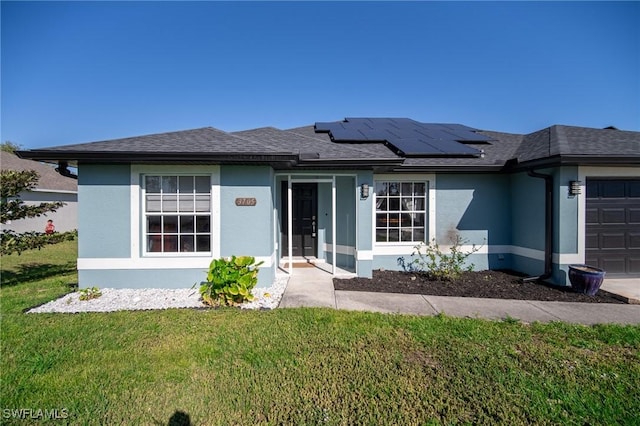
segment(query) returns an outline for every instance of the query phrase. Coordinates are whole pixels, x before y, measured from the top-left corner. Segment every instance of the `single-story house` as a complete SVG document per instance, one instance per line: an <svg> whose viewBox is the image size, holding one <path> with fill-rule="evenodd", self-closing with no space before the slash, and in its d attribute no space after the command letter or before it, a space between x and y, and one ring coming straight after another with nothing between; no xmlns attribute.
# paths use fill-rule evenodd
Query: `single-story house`
<svg viewBox="0 0 640 426"><path fill-rule="evenodd" d="M416 244L436 240L443 249L457 236L463 239L466 250L481 248L467 259L478 269L511 269L559 284L568 284L567 265L585 263L605 269L609 276L640 276L640 132L555 125L530 134L514 134L476 129L458 124L424 123L402 118L351 118L285 130L268 127L230 133L209 127L96 142L20 151L20 157L57 162L78 165L79 286L140 287L189 287L202 280L211 258L250 254L262 262L258 286L269 286L278 270L295 273L291 263L303 258L325 263L333 273L346 272L370 278L374 269L398 269L398 257L409 258Z"/></svg>
<svg viewBox="0 0 640 426"><path fill-rule="evenodd" d="M49 219L53 220L57 232L65 232L77 229L77 179L62 175L56 171L54 165L22 159L10 152L0 151L0 169L18 171L32 170L36 171L39 177L38 183L34 189L20 193L20 199L27 205L37 205L50 202L62 202L66 204L55 212L49 212L42 216L11 221L1 225L2 229L11 230L17 233L30 232L44 232Z"/></svg>

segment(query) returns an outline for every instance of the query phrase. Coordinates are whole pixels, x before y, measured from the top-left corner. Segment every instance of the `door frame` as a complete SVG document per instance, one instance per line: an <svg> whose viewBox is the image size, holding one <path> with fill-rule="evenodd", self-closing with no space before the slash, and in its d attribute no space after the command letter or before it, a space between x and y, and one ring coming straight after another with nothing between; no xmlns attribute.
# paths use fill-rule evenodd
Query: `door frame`
<svg viewBox="0 0 640 426"><path fill-rule="evenodd" d="M317 182L293 182L291 186L294 193L296 186L303 185L308 186L313 188L312 193L312 212L314 224L312 225L315 229L317 225L318 193L318 186ZM301 234L301 242L302 246L298 248L302 253L302 254L291 253L295 256L307 257L308 255L304 254L305 250L304 240L307 235L312 239L313 248L312 253L310 256L317 257L318 249L317 231L313 229L311 234ZM281 197L281 201L280 205L282 210L287 212L286 217L287 221L281 221L280 223L281 229L285 229L288 222L288 216L287 204L289 200L287 198ZM288 184L286 180L282 180L281 183L282 193L288 190ZM301 218L300 217L301 212L298 210L298 215L292 215L292 223ZM294 205L298 202L293 194L291 201ZM285 233L288 243L289 239L289 232Z"/></svg>
<svg viewBox="0 0 640 426"><path fill-rule="evenodd" d="M300 173L276 173L274 176L274 187L279 177L287 180L287 191L286 195L287 199L287 229L288 243L286 248L280 252L283 254L280 259L287 259L288 266L287 271L288 275L293 275L292 234L292 187L293 183L331 183L331 210L332 232L332 264L331 273L335 276L337 269L337 234L336 230L337 222L337 191L336 178L339 176L346 176L354 178L353 196L356 196L359 183L357 174L353 173L330 173L306 172L313 173L313 176L306 177L304 172ZM356 225L356 250L357 252L358 230ZM356 203L356 218L358 214L358 203ZM356 258L356 273L357 275L358 263ZM285 193L280 196L285 198Z"/></svg>

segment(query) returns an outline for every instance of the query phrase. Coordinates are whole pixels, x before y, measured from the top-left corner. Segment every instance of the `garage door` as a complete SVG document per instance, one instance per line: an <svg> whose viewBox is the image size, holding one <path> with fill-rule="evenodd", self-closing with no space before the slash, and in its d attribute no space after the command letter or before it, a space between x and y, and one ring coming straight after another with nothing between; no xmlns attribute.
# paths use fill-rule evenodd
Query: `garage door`
<svg viewBox="0 0 640 426"><path fill-rule="evenodd" d="M586 224L585 257L586 263L604 269L608 275L629 276L640 276L640 178L636 179L587 179L586 192Z"/></svg>

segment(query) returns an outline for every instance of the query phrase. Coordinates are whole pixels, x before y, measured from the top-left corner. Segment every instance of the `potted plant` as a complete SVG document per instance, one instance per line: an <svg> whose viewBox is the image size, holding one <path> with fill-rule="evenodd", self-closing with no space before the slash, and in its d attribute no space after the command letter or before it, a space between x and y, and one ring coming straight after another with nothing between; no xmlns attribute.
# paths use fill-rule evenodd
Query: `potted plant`
<svg viewBox="0 0 640 426"><path fill-rule="evenodd" d="M569 265L569 279L573 288L578 292L593 296L597 293L603 281L605 274L604 270L594 267L586 265Z"/></svg>

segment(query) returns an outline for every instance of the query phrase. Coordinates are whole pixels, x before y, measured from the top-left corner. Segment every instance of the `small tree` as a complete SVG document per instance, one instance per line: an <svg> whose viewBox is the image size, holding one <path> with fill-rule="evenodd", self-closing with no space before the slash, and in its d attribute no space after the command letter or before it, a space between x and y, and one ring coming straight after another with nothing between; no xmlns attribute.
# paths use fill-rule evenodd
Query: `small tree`
<svg viewBox="0 0 640 426"><path fill-rule="evenodd" d="M10 141L6 141L2 143L0 143L0 151L11 152L9 153L14 153L19 150L23 147L19 144L14 143Z"/></svg>
<svg viewBox="0 0 640 426"><path fill-rule="evenodd" d="M38 174L32 170L23 171L3 170L0 175L0 223L5 224L10 221L43 216L50 212L54 212L66 204L62 202L55 202L41 203L37 205L26 205L20 197L21 193L35 188L39 179ZM20 253L26 250L33 249L75 238L75 232L47 234L40 232L28 232L19 234L9 230L3 229L0 235L0 255L7 255L15 252Z"/></svg>

